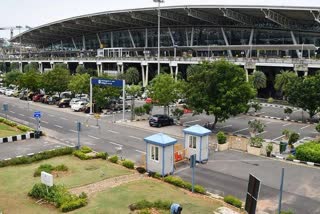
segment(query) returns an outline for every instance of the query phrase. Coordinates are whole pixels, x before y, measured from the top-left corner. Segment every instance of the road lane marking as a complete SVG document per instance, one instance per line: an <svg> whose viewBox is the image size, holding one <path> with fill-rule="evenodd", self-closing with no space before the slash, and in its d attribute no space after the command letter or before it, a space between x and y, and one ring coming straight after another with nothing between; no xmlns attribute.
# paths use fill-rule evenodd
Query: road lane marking
<svg viewBox="0 0 320 214"><path fill-rule="evenodd" d="M65 118L63 118L65 117L60 117L60 119L65 120L69 120Z"/></svg>
<svg viewBox="0 0 320 214"><path fill-rule="evenodd" d="M20 114L19 115L24 117L26 115Z"/></svg>
<svg viewBox="0 0 320 214"><path fill-rule="evenodd" d="M111 144L121 147L123 147L123 145L112 142L108 142Z"/></svg>
<svg viewBox="0 0 320 214"><path fill-rule="evenodd" d="M108 131L115 134L119 134L120 133L112 130L106 130Z"/></svg>
<svg viewBox="0 0 320 214"><path fill-rule="evenodd" d="M139 140L141 140L143 139L138 137L132 136L128 136L131 138Z"/></svg>
<svg viewBox="0 0 320 214"><path fill-rule="evenodd" d="M48 123L47 121L41 121L41 123L49 124Z"/></svg>
<svg viewBox="0 0 320 214"><path fill-rule="evenodd" d="M272 139L272 141L274 141L281 138L285 136L286 135L282 135L276 138Z"/></svg>
<svg viewBox="0 0 320 214"><path fill-rule="evenodd" d="M55 126L62 129L64 127L57 125L53 125Z"/></svg>
<svg viewBox="0 0 320 214"><path fill-rule="evenodd" d="M246 130L250 129L248 128L243 128L245 129L241 129L234 132L232 133L236 133Z"/></svg>
<svg viewBox="0 0 320 214"><path fill-rule="evenodd" d="M12 111L11 111L10 112L14 114L16 113Z"/></svg>
<svg viewBox="0 0 320 214"><path fill-rule="evenodd" d="M270 124L274 122L272 121L270 121L265 124Z"/></svg>
<svg viewBox="0 0 320 214"><path fill-rule="evenodd" d="M134 150L139 153L145 154L147 153L139 150Z"/></svg>
<svg viewBox="0 0 320 214"><path fill-rule="evenodd" d="M287 123L283 125L281 126L287 126L293 124L291 123Z"/></svg>
<svg viewBox="0 0 320 214"><path fill-rule="evenodd" d="M185 124L188 123L198 122L202 120L199 119L197 120L196 120L185 122Z"/></svg>
<svg viewBox="0 0 320 214"><path fill-rule="evenodd" d="M229 127L232 127L232 125L224 125L226 126L218 127L217 128L221 129Z"/></svg>
<svg viewBox="0 0 320 214"><path fill-rule="evenodd" d="M299 129L302 129L300 130L307 128L311 126L309 125L305 126Z"/></svg>
<svg viewBox="0 0 320 214"><path fill-rule="evenodd" d="M90 135L88 135L88 137L99 140L100 138Z"/></svg>
<svg viewBox="0 0 320 214"><path fill-rule="evenodd" d="M75 133L77 133L77 131L75 130L70 130L72 129L68 130Z"/></svg>
<svg viewBox="0 0 320 214"><path fill-rule="evenodd" d="M267 132L268 131L264 131L260 133L255 134L257 135L261 135Z"/></svg>

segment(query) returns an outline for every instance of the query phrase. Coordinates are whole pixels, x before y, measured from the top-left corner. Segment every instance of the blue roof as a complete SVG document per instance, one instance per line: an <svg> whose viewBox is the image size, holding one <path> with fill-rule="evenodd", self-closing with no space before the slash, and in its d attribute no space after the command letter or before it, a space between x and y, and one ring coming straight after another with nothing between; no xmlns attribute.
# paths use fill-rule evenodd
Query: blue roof
<svg viewBox="0 0 320 214"><path fill-rule="evenodd" d="M192 126L187 128L183 130L184 133L191 134L197 136L202 136L209 135L211 132L211 130L205 128L197 124L197 125Z"/></svg>
<svg viewBox="0 0 320 214"><path fill-rule="evenodd" d="M144 140L148 143L157 145L162 146L167 146L172 145L178 142L177 141L177 140L169 136L162 133L157 133L159 134L155 134L151 136L144 138Z"/></svg>

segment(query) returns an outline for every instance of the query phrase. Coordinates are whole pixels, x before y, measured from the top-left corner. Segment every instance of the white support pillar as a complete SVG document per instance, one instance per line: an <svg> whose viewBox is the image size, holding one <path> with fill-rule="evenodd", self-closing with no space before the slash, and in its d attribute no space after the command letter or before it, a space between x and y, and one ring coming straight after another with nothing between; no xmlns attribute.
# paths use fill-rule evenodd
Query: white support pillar
<svg viewBox="0 0 320 214"><path fill-rule="evenodd" d="M73 45L75 49L77 49L76 42L75 44L74 38L71 38L72 40Z"/></svg>
<svg viewBox="0 0 320 214"><path fill-rule="evenodd" d="M85 36L83 34L82 39L82 47L83 45L82 49L85 50L86 48L85 40Z"/></svg>
<svg viewBox="0 0 320 214"><path fill-rule="evenodd" d="M254 33L254 29L252 29L251 32L249 40L249 46L253 45L252 44ZM252 54L252 49L251 47L249 51L247 51L246 55L247 59L250 55L251 58Z"/></svg>
<svg viewBox="0 0 320 214"><path fill-rule="evenodd" d="M40 62L38 63L39 67L39 72L42 73L42 63Z"/></svg>
<svg viewBox="0 0 320 214"><path fill-rule="evenodd" d="M141 64L142 74L142 84L144 88L146 86L145 79L145 73L144 66L145 65Z"/></svg>
<svg viewBox="0 0 320 214"><path fill-rule="evenodd" d="M121 66L121 73L124 74L124 65L123 64L119 65Z"/></svg>
<svg viewBox="0 0 320 214"><path fill-rule="evenodd" d="M110 32L110 36L111 44L111 48L115 47L114 46L113 37L113 32Z"/></svg>
<svg viewBox="0 0 320 214"><path fill-rule="evenodd" d="M193 46L193 42L194 32L194 27L192 27L191 34L190 42L190 46Z"/></svg>
<svg viewBox="0 0 320 214"><path fill-rule="evenodd" d="M223 27L221 27L221 31L225 42L226 46L229 46L229 43L226 35ZM233 57L232 54L231 50L228 50L228 53L229 57Z"/></svg>
<svg viewBox="0 0 320 214"><path fill-rule="evenodd" d="M293 32L294 31L290 31L291 36L293 41L293 44L296 45L298 44L296 40L296 38ZM296 50L296 51L298 58L301 58L302 56L302 52L301 55L299 50Z"/></svg>
<svg viewBox="0 0 320 214"><path fill-rule="evenodd" d="M22 74L23 72L23 65L22 61L20 62L19 63L19 69Z"/></svg>
<svg viewBox="0 0 320 214"><path fill-rule="evenodd" d="M304 74L304 76L308 76L308 71L305 71Z"/></svg>
<svg viewBox="0 0 320 214"><path fill-rule="evenodd" d="M145 46L147 49L148 45L148 30L146 27L145 32Z"/></svg>
<svg viewBox="0 0 320 214"><path fill-rule="evenodd" d="M146 68L145 82L146 86L148 85L148 76L149 70L149 66L147 63Z"/></svg>
<svg viewBox="0 0 320 214"><path fill-rule="evenodd" d="M101 65L97 64L97 73L99 77L100 75L100 66Z"/></svg>
<svg viewBox="0 0 320 214"><path fill-rule="evenodd" d="M248 70L249 69L245 68L246 77L246 81L249 82L249 75Z"/></svg>
<svg viewBox="0 0 320 214"><path fill-rule="evenodd" d="M178 71L178 65L177 63L175 70L175 81L177 81Z"/></svg>
<svg viewBox="0 0 320 214"><path fill-rule="evenodd" d="M99 43L100 49L102 47L102 43L100 37L99 38L99 33L96 33L97 39Z"/></svg>
<svg viewBox="0 0 320 214"><path fill-rule="evenodd" d="M170 66L170 72L172 78L173 76L173 66Z"/></svg>

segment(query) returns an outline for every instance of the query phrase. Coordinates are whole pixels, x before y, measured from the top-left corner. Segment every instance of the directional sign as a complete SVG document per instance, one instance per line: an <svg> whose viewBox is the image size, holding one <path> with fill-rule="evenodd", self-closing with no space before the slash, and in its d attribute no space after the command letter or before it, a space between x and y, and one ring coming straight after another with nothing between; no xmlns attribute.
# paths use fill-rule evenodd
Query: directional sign
<svg viewBox="0 0 320 214"><path fill-rule="evenodd" d="M41 112L39 111L34 112L34 116L33 114L34 118L41 118Z"/></svg>
<svg viewBox="0 0 320 214"><path fill-rule="evenodd" d="M91 82L93 86L94 85L109 86L122 87L123 85L123 80L118 80L102 79L92 78Z"/></svg>
<svg viewBox="0 0 320 214"><path fill-rule="evenodd" d="M45 172L43 170L41 173L41 183L45 184L47 186L51 186L49 187L53 186L53 175Z"/></svg>
<svg viewBox="0 0 320 214"><path fill-rule="evenodd" d="M196 165L196 155L194 154L190 156L190 168L194 168Z"/></svg>
<svg viewBox="0 0 320 214"><path fill-rule="evenodd" d="M3 104L3 111L6 112L8 111L8 104Z"/></svg>

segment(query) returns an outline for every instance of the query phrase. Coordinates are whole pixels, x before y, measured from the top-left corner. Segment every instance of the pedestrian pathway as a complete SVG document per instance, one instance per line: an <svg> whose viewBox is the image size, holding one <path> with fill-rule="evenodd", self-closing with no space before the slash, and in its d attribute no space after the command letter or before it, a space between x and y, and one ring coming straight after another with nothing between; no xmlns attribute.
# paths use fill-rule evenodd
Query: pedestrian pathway
<svg viewBox="0 0 320 214"><path fill-rule="evenodd" d="M135 173L133 174L115 177L107 179L94 183L83 186L77 187L70 189L70 191L71 193L79 195L82 192L84 192L89 196L97 192L103 191L109 188L111 188L127 183L138 180L145 179L146 177L145 175L137 173Z"/></svg>

